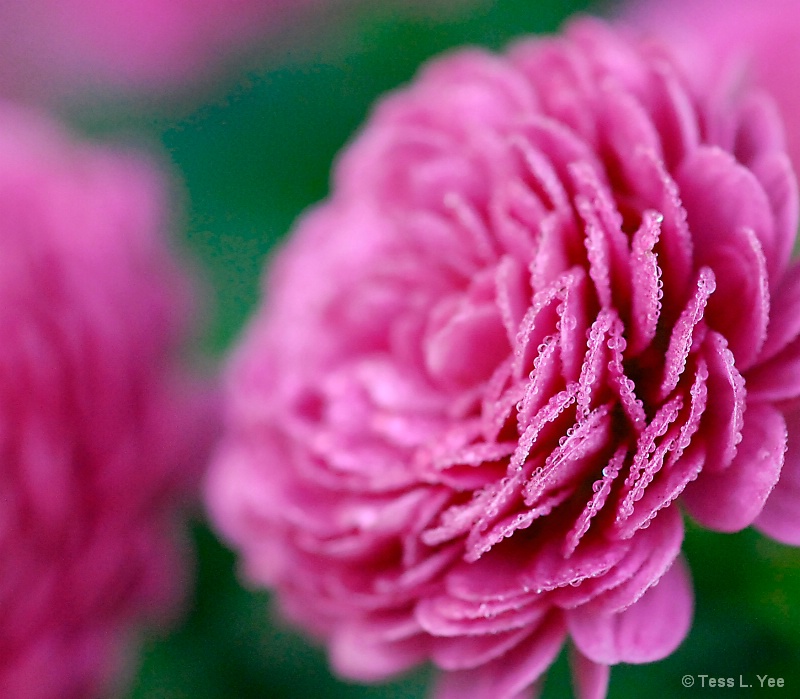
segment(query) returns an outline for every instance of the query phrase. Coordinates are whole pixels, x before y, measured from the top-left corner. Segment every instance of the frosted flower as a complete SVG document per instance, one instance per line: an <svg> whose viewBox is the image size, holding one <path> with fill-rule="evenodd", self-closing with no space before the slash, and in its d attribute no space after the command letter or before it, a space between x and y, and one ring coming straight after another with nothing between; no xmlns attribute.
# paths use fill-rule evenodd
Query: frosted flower
<svg viewBox="0 0 800 699"><path fill-rule="evenodd" d="M185 585L184 548L177 526L182 506L187 504L199 481L210 428L211 402L205 389L176 364L175 351L187 328L189 286L165 245L162 180L148 165L130 155L77 145L47 121L4 104L0 110L0 466L0 696L21 699L85 699L106 694L125 667L128 641L143 621L160 621L175 612Z"/></svg>
<svg viewBox="0 0 800 699"><path fill-rule="evenodd" d="M385 99L336 167L332 196L303 219L267 276L267 295L230 367L227 431L206 487L210 509L222 533L240 551L248 579L275 588L283 614L328 644L334 670L355 680L378 681L427 660L441 670L437 696L496 699L528 696L569 637L580 696L604 697L611 664L661 660L680 644L691 624L692 588L680 551L684 532L680 504L701 524L723 532L755 524L781 540L800 542L799 472L794 441L782 476L788 429L796 431L795 404L800 391L800 277L789 259L797 225L797 188L772 105L758 94L720 94L684 72L662 47L635 42L596 21L571 23L562 37L525 40L500 57L473 49L431 63L411 86Z"/></svg>

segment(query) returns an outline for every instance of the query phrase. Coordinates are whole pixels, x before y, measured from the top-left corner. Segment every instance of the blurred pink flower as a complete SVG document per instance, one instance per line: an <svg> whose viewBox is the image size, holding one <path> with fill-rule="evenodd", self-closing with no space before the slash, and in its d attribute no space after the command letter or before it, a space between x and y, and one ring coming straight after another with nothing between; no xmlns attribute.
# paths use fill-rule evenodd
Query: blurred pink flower
<svg viewBox="0 0 800 699"><path fill-rule="evenodd" d="M0 495L0 696L21 699L83 699L106 694L128 662L124 653L138 625L174 614L186 583L184 547L179 529L181 511L196 492L212 426L212 400L206 388L177 365L175 352L187 329L190 288L162 238L165 213L161 178L145 163L123 153L79 146L36 114L0 105Z"/></svg>
<svg viewBox="0 0 800 699"><path fill-rule="evenodd" d="M675 46L681 49L682 59L690 70L706 72L710 81L746 80L771 93L777 104L786 125L788 147L795 169L800 165L800 4L795 0L641 0L623 5L622 17L627 21L667 38Z"/></svg>
<svg viewBox="0 0 800 699"><path fill-rule="evenodd" d="M662 47L636 43L596 21L573 22L562 37L522 41L501 58L471 50L435 61L411 86L386 99L338 164L331 199L306 216L270 271L267 304L255 318L231 367L226 434L206 485L210 511L222 533L242 552L246 577L275 588L284 615L329 643L334 670L361 681L380 680L428 659L441 670L437 696L497 699L527 696L569 636L579 696L604 697L611 664L660 660L678 647L692 623L692 587L680 553L684 528L677 498L701 525L730 532L753 524L782 540L800 544L800 455L794 441L781 479L788 430L798 430L794 407L800 394L800 277L789 259L797 225L797 188L771 102L756 94L719 94L681 70Z"/></svg>
<svg viewBox="0 0 800 699"><path fill-rule="evenodd" d="M4 0L0 6L0 81L5 91L26 94L47 91L57 92L81 84L133 87L165 87L179 84L218 64L222 56L243 43L276 32L288 18L297 15L311 0L136 0Z"/></svg>

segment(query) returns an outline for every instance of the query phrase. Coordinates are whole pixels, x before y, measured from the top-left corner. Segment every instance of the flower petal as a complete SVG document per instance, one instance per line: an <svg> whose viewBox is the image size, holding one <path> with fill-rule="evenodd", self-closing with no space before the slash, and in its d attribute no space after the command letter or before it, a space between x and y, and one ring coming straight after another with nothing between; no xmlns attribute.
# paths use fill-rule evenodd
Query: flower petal
<svg viewBox="0 0 800 699"><path fill-rule="evenodd" d="M543 618L549 609L545 605L529 604L498 613L469 613L469 610L490 608L485 604L471 603L446 596L440 596L420 600L415 609L416 618L423 629L434 636L445 637L485 636L518 629L524 626L530 628Z"/></svg>
<svg viewBox="0 0 800 699"><path fill-rule="evenodd" d="M567 612L568 628L577 647L585 656L596 663L612 665L622 662L635 663L646 663L662 659L674 651L687 635L691 623L693 600L688 570L680 558L656 585L649 590L637 603L622 612L602 615L582 607Z"/></svg>
<svg viewBox="0 0 800 699"><path fill-rule="evenodd" d="M800 546L800 485L800 412L795 411L785 416L789 435L788 444L784 465L779 480L754 524L758 530L778 541L795 546Z"/></svg>
<svg viewBox="0 0 800 699"><path fill-rule="evenodd" d="M776 150L768 153L752 166L753 172L761 183L770 201L775 217L775 239L772 249L765 248L771 282L778 280L785 274L797 233L798 219L798 191L797 180L788 157L784 152ZM771 289L775 288L775 284L771 284Z"/></svg>
<svg viewBox="0 0 800 699"><path fill-rule="evenodd" d="M800 314L796 311L800 303L800 261L794 263L784 277L781 283L774 292L767 337L758 360L762 363L778 354L800 334Z"/></svg>
<svg viewBox="0 0 800 699"><path fill-rule="evenodd" d="M741 439L746 400L746 390L745 381L737 368L735 358L728 348L725 338L715 331L710 331L706 337L703 350L708 372L707 385L707 403L714 408L705 410L699 431L705 440L707 453L714 456L713 460L709 458L705 467L707 471L720 471L726 468L734 457Z"/></svg>
<svg viewBox="0 0 800 699"><path fill-rule="evenodd" d="M707 314L710 325L726 336L740 368L745 368L754 362L765 338L768 315L769 290L764 250L773 245L775 221L766 194L753 174L735 161L732 155L716 147L702 146L682 164L677 179L695 245L696 264L709 266L714 270L718 288L709 303ZM730 307L738 308L736 315L730 313Z"/></svg>
<svg viewBox="0 0 800 699"><path fill-rule="evenodd" d="M720 472L703 471L695 482L684 491L683 501L690 513L699 523L714 530L728 532L738 531L753 523L778 480L782 468L787 441L787 431L783 414L771 405L762 403L748 404L740 446L736 456L728 468Z"/></svg>
<svg viewBox="0 0 800 699"><path fill-rule="evenodd" d="M569 658L572 671L573 682L577 699L606 699L610 677L610 667L606 664L596 663L585 656L574 645L570 645L569 652Z"/></svg>
<svg viewBox="0 0 800 699"><path fill-rule="evenodd" d="M338 628L330 644L330 661L334 670L341 675L365 682L374 682L384 680L424 660L429 654L429 644L425 636L420 633L407 633L407 628L398 638L373 621L363 621L344 625Z"/></svg>
<svg viewBox="0 0 800 699"><path fill-rule="evenodd" d="M537 632L503 655L481 667L466 671L445 673L439 679L434 695L435 699L517 699L522 692L537 680L557 656L563 644L566 633L560 613L553 613Z"/></svg>

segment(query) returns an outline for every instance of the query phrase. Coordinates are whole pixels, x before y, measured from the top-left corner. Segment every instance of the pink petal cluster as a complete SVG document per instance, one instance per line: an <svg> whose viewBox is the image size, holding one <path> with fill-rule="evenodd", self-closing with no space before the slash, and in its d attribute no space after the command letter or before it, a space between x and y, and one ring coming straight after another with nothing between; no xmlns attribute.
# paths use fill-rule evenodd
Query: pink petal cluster
<svg viewBox="0 0 800 699"><path fill-rule="evenodd" d="M746 80L769 92L775 100L787 127L788 150L796 169L800 162L800 4L793 0L641 0L624 5L622 19L668 39L676 47L680 46L683 61L692 70L706 71L712 80Z"/></svg>
<svg viewBox="0 0 800 699"><path fill-rule="evenodd" d="M208 504L220 530L240 550L249 579L275 588L284 615L328 643L335 671L362 681L380 680L427 660L441 669L438 697L490 699L528 697L569 636L580 697L604 697L611 664L651 662L672 653L690 629L693 602L691 584L680 554L684 528L679 502L701 525L730 532L753 524L779 539L800 544L800 450L786 435L797 430L795 407L800 391L800 276L790 259L798 218L797 187L772 104L755 93L720 94L683 71L664 48L636 41L588 18L572 23L562 36L522 41L499 58L474 49L431 63L411 86L385 99L338 164L331 198L305 217L270 271L266 305L254 320L231 367L226 434L207 483Z"/></svg>
<svg viewBox="0 0 800 699"><path fill-rule="evenodd" d="M4 0L0 6L0 81L6 94L62 90L76 84L163 87L180 83L219 63L220 56L240 44L269 34L313 2L308 0L153 0Z"/></svg>
<svg viewBox="0 0 800 699"><path fill-rule="evenodd" d="M165 216L162 179L148 164L127 154L79 145L39 116L2 104L0 112L0 476L0 696L18 699L84 699L107 694L117 672L125 670L128 641L141 622L161 621L175 612L186 582L184 546L179 526L182 511L196 492L213 422L213 399L204 384L179 367L175 352L187 329L190 287L163 239Z"/></svg>

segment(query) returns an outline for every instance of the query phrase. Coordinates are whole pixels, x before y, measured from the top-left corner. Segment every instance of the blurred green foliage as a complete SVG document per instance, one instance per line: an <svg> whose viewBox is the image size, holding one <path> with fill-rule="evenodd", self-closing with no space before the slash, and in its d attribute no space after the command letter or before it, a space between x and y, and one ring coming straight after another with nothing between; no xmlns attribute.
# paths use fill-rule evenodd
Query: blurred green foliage
<svg viewBox="0 0 800 699"><path fill-rule="evenodd" d="M326 195L331 164L381 94L409 80L427 58L465 42L498 49L519 34L554 31L571 12L589 9L589 1L500 0L473 5L470 12L452 9L443 20L374 6L346 19L330 36L320 36L280 55L268 52L193 100L108 104L91 109L75 107L68 116L91 135L132 140L166 154L182 187L186 212L177 224L206 277L214 318L201 343L208 356L222 358L257 301L260 274L266 255L302 211ZM786 678L782 696L800 696L800 552L777 545L750 531L730 536L715 535L689 525L685 547L695 581L698 608L691 636L675 654L659 664L617 667L612 674L610 697L699 696L716 691L728 698L758 694L756 674ZM425 697L431 674L427 670L383 687L360 687L337 681L327 671L324 654L271 618L267 594L245 590L235 578L235 559L199 521L193 530L197 564L194 597L184 623L169 635L146 637L131 697L135 699L229 699L310 697L395 699ZM566 658L562 656L549 675L543 696L550 699L571 696ZM700 674L755 683L755 689L701 687ZM698 678L689 690L680 682L685 673Z"/></svg>

